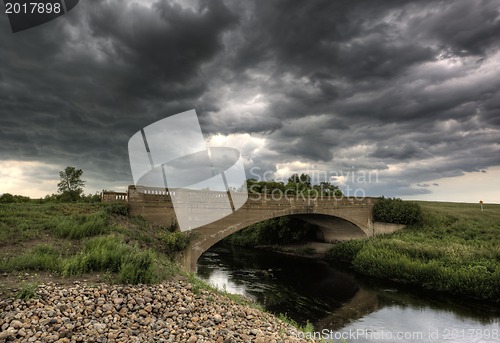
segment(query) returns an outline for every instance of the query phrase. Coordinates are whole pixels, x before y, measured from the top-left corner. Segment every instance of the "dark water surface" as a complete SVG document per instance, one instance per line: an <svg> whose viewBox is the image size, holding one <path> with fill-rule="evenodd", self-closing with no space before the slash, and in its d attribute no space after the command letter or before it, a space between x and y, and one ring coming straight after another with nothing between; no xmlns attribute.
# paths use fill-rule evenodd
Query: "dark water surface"
<svg viewBox="0 0 500 343"><path fill-rule="evenodd" d="M201 256L198 262L197 274L221 289L251 297L267 310L276 314L283 313L301 324L312 322L316 336L335 341L362 342L500 342L500 310L499 305L478 303L467 300L453 298L389 283L362 278L345 269L323 261L224 244L218 244Z"/></svg>

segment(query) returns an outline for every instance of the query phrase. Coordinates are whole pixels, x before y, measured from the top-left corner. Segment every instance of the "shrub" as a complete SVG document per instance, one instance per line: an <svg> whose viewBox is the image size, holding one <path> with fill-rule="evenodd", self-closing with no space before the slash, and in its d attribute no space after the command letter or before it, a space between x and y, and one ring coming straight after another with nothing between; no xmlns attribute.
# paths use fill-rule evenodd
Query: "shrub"
<svg viewBox="0 0 500 343"><path fill-rule="evenodd" d="M105 205L105 211L109 214L113 214L125 216L128 216L130 211L130 207L128 203L111 203Z"/></svg>
<svg viewBox="0 0 500 343"><path fill-rule="evenodd" d="M30 201L30 198L25 196L17 195L13 195L9 193L5 193L1 195L0 196L0 203L25 203Z"/></svg>
<svg viewBox="0 0 500 343"><path fill-rule="evenodd" d="M408 225L421 223L423 219L421 207L417 204L412 202L406 202L400 199L394 198L390 198L380 197L373 208L373 216L375 221L398 224L403 224Z"/></svg>
<svg viewBox="0 0 500 343"><path fill-rule="evenodd" d="M158 237L162 243L162 251L166 254L172 257L177 253L183 251L188 245L191 237L187 234L182 232L162 232L158 234Z"/></svg>
<svg viewBox="0 0 500 343"><path fill-rule="evenodd" d="M329 252L329 258L349 263L352 262L361 249L364 247L367 241L363 239L358 240L353 240L334 245Z"/></svg>

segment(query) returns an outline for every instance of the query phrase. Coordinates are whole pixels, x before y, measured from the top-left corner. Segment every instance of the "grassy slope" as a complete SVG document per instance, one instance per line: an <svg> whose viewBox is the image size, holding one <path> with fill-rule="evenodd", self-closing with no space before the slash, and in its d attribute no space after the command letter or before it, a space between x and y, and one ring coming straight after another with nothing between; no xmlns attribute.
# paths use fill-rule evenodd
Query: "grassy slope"
<svg viewBox="0 0 500 343"><path fill-rule="evenodd" d="M185 245L185 237L181 234L171 234L167 229L151 227L138 218L132 219L117 213L124 209L97 204L0 204L0 273L29 270L47 271L60 275L76 275L88 272L107 272L113 275L113 280L132 283L157 281L177 272L171 260L176 251ZM476 204L434 203L421 202L426 223L396 233L362 241L354 241L337 245L331 252L332 258L348 260L359 273L420 285L427 288L492 300L500 302L500 205L486 205L483 213Z"/></svg>
<svg viewBox="0 0 500 343"><path fill-rule="evenodd" d="M47 204L23 203L21 204L0 204L0 272L31 271L46 271L61 276L78 275L90 272L104 272L112 275L113 280L129 283L145 283L158 281L176 273L177 269L172 260L175 252L182 249L187 241L184 234L170 232L164 228L152 227L139 218L130 218L126 216L127 209L125 205L85 204Z"/></svg>
<svg viewBox="0 0 500 343"><path fill-rule="evenodd" d="M482 213L477 204L420 202L424 215L424 223L419 226L410 227L402 231L365 240L347 242L334 247L330 253L331 257L349 262L358 273L418 285L430 289L500 302L500 205L485 205Z"/></svg>

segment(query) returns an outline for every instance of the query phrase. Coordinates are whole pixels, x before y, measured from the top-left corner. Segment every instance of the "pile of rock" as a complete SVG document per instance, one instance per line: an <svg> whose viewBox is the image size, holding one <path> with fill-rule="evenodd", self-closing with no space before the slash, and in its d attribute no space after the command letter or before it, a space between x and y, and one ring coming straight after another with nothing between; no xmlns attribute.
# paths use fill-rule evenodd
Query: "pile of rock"
<svg viewBox="0 0 500 343"><path fill-rule="evenodd" d="M171 281L163 284L130 286L101 284L94 286L77 282L70 286L61 286L50 284L39 285L36 297L25 301L17 299L5 299L0 301L0 341L45 342L229 342L301 342L297 329L271 315L245 305L239 305L221 294L205 290L195 290L190 283L181 281Z"/></svg>

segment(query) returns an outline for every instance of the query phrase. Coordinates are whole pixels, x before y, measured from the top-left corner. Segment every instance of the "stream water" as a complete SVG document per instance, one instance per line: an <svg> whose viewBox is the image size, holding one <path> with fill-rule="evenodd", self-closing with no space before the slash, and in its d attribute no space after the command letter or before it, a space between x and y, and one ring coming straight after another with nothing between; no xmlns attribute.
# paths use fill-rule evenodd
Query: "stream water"
<svg viewBox="0 0 500 343"><path fill-rule="evenodd" d="M498 305L480 303L442 295L417 289L357 276L344 267L336 266L329 262L219 243L203 254L198 261L197 272L199 276L221 289L251 297L268 311L276 314L283 313L303 326L308 321L314 325L314 332L306 335L337 342L500 342L500 309Z"/></svg>

